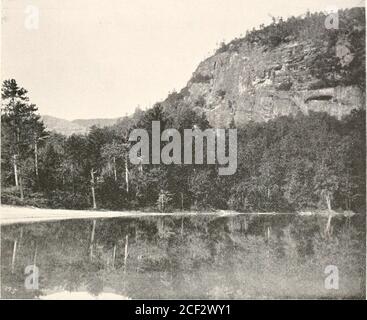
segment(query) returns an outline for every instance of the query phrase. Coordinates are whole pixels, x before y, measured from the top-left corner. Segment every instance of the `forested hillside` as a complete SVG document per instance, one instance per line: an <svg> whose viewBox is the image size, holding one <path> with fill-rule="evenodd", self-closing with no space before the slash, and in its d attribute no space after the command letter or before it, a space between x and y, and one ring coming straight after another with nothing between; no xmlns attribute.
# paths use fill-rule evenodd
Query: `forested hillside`
<svg viewBox="0 0 367 320"><path fill-rule="evenodd" d="M199 114L189 105L182 103L165 108L158 104L146 111L136 110L133 116L124 118L114 126L102 128L93 127L87 135L73 135L69 137L54 133L46 132L37 112L37 108L29 102L26 90L18 86L14 80L4 81L2 89L4 111L2 115L2 203L55 208L98 209L158 209L162 211L188 209L232 209L244 212L269 211L283 212L288 211L324 208L365 211L365 110L355 110L340 120L325 113L314 113L285 116L263 123L252 122L238 127L238 170L233 176L219 176L216 165L132 165L127 158L129 148L128 137L133 128L142 128L151 133L151 122L158 119L161 123L161 129L176 128L182 133L185 128L197 127L201 129L210 128L204 114Z"/></svg>
<svg viewBox="0 0 367 320"><path fill-rule="evenodd" d="M101 127L107 122L97 120L96 126L72 135L59 129L59 133L46 130L35 105L31 104L25 90L13 80L5 80L2 87L2 111L1 178L3 203L55 208L94 209L190 210L213 209L231 209L244 212L269 211L284 212L322 208L365 211L365 137L365 23L364 8L339 10L339 29L326 29L324 23L327 16L323 13L308 13L302 17L292 17L286 20L275 18L272 24L252 30L243 37L222 45L214 55L201 63L186 86L179 92L173 92L165 100L146 111L137 109L133 115L108 122L109 127ZM161 129L176 128L180 133L189 128L238 128L238 169L233 176L219 176L217 165L133 165L128 161L129 135L134 128L145 129L150 133L153 120L161 121ZM87 121L79 120L72 123L78 129L91 124Z"/></svg>

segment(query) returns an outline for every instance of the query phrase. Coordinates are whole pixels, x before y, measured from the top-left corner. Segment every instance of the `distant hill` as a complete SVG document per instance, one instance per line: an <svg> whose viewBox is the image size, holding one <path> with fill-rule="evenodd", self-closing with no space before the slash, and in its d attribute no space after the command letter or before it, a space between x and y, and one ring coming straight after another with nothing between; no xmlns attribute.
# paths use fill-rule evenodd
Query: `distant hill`
<svg viewBox="0 0 367 320"><path fill-rule="evenodd" d="M72 122L82 126L85 127L89 128L94 125L98 127L112 126L113 125L120 119L118 118L114 118L106 119L100 118L98 119L77 119L72 121Z"/></svg>
<svg viewBox="0 0 367 320"><path fill-rule="evenodd" d="M106 119L78 119L70 121L65 119L55 117L47 115L43 115L42 119L47 129L48 130L63 134L68 136L74 134L86 134L92 126L102 127L114 125L120 118Z"/></svg>

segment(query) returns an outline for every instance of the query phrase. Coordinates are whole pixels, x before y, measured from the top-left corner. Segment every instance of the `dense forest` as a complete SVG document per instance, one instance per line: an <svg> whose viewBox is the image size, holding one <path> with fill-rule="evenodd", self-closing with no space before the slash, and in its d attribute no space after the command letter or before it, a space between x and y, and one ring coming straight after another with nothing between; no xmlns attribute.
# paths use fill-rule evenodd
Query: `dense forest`
<svg viewBox="0 0 367 320"><path fill-rule="evenodd" d="M286 212L322 209L365 211L365 144L365 110L355 110L349 115L339 120L325 113L298 114L294 116L283 116L265 123L250 122L238 128L238 168L233 176L218 176L218 165L132 165L127 156L131 145L128 141L129 133L135 128L145 129L151 134L151 121L160 121L162 131L166 128L176 128L181 134L184 129L196 127L202 129L210 128L204 115L185 103L179 94L171 95L169 108L158 104L146 111L137 109L132 116L126 117L113 126L102 128L92 127L88 134L65 136L47 131L37 112L37 107L29 101L26 90L18 85L15 80L5 80L2 87L1 144L1 165L2 203L40 207L56 208L124 210L128 209L169 211L176 210L204 210L227 209L243 212Z"/></svg>

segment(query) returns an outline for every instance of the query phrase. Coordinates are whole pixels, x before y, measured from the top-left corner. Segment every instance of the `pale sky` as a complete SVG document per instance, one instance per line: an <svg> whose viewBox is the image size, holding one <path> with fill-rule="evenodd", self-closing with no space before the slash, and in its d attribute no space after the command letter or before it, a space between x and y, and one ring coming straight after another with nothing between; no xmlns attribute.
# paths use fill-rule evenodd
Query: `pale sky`
<svg viewBox="0 0 367 320"><path fill-rule="evenodd" d="M281 16L285 18L291 15L299 15L305 13L308 8L311 12L365 5L363 0L181 0L2 0L2 44L1 75L2 79L15 78L20 85L29 91L30 100L38 106L40 113L68 119L117 117L132 113L137 105L144 108L164 99L170 91L184 87L200 61L211 55L222 40L228 41L245 34L246 30L271 22L271 16ZM39 22L38 29L26 29L25 23L33 7L39 9ZM27 9L29 5L35 6Z"/></svg>

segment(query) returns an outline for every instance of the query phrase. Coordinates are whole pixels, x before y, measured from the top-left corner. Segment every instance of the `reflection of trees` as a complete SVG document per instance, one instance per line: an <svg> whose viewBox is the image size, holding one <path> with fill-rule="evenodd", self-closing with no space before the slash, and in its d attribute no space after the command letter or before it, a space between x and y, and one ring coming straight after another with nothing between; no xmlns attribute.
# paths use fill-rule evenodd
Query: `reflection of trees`
<svg viewBox="0 0 367 320"><path fill-rule="evenodd" d="M204 296L218 287L224 298L238 289L237 298L245 295L241 282L244 278L257 289L261 281L284 279L293 272L299 275L306 270L310 274L324 266L323 264L336 257L338 263L344 266L349 264L348 281L351 274L357 278L356 270L362 266L360 249L365 246L359 240L364 231L362 224L353 220L351 228L343 228L345 222L335 217L334 235L325 241L320 235L325 218L284 215L246 217L247 228L241 227L244 217L223 217L215 219L211 217L185 217L185 232L181 235L181 217L164 217L164 227L170 230L165 237L155 227L158 221L157 217L151 218L98 220L96 232L97 248L95 258L91 263L86 250L88 234L82 233L86 240L81 241L81 236L68 237L69 229L73 230L74 236L78 229L87 229L90 223L71 222L55 223L52 232L43 233L40 226L24 226L23 240L17 258L18 267L13 275L10 266L13 238L19 236L19 229L12 227L4 227L2 231L2 250L5 242L7 249L2 251L2 261L9 261L3 265L2 279L2 297L13 298L37 297L39 292L25 291L24 286L24 265L33 258L35 234L39 234L37 261L40 265L40 290L60 288L69 291L86 291L95 296L99 295L106 286L135 298L175 298ZM129 235L127 272L124 269L125 235ZM116 245L116 264L110 269L106 262L106 258L110 258ZM264 226L271 226L271 233L265 242ZM140 232L136 238L134 228L138 224ZM352 240L353 230L356 226L360 229L359 234L355 233Z"/></svg>
<svg viewBox="0 0 367 320"><path fill-rule="evenodd" d="M103 279L99 276L91 273L87 280L86 285L87 291L93 295L96 296L103 292Z"/></svg>

